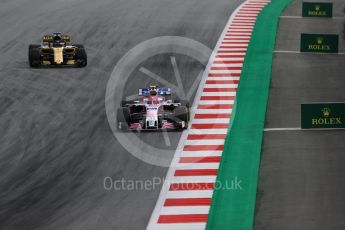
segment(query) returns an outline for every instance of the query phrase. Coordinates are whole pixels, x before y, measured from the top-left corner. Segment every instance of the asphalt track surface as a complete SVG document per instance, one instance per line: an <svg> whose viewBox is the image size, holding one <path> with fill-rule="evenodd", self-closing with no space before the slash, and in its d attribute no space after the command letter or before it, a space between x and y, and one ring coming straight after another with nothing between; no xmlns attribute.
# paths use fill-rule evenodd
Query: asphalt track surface
<svg viewBox="0 0 345 230"><path fill-rule="evenodd" d="M290 131L277 131L265 132L262 154L259 185L257 196L255 223L255 230L272 230L276 229L285 230L302 230L311 229L315 230L332 229L338 230L345 229L344 215L345 211L345 199L344 195L345 187L345 154L344 131L305 131L294 130ZM275 53L274 58L269 102L266 120L266 128L293 128L300 127L300 104L311 102L345 102L344 84L345 60L345 55L329 55L282 53ZM332 33L340 35L339 46L339 52L344 52L344 40L343 33L344 20L338 19L300 19L282 18L280 22L276 46L276 50L299 51L300 33ZM301 1L296 1L285 10L283 15L294 16L301 14ZM334 17L344 17L345 2L341 1L334 1Z"/></svg>
<svg viewBox="0 0 345 230"><path fill-rule="evenodd" d="M0 126L0 229L12 230L63 229L145 229L160 191L160 185L154 189L130 191L124 190L104 190L103 182L105 177L110 177L114 180L151 180L155 177L163 178L166 174L167 168L150 165L139 160L126 151L114 137L110 129L105 112L104 99L107 82L116 63L124 54L136 45L148 39L160 36L180 36L193 39L213 49L231 13L243 1L237 0L179 0L175 1L159 0L29 0L2 0L0 4ZM29 43L39 43L41 35L59 31L72 35L74 41L85 45L88 56L88 67L81 69L29 69L27 61L27 51ZM177 64L186 91L203 68L203 65L185 57L177 57ZM169 133L170 146L166 146L162 139L162 133L140 133L138 137L149 145L170 149L172 158L181 133ZM174 76L171 72L169 55L150 59L144 63L146 68L164 77L167 81L174 82ZM128 95L151 82L151 78L135 73L126 86L131 91Z"/></svg>

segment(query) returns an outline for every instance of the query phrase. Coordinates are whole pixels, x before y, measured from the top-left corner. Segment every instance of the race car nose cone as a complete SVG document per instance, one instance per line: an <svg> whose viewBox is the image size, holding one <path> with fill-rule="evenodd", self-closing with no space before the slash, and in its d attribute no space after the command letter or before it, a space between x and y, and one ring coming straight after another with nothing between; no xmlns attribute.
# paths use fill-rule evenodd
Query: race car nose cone
<svg viewBox="0 0 345 230"><path fill-rule="evenodd" d="M57 64L62 64L63 62L63 48L53 48L54 52L54 62Z"/></svg>

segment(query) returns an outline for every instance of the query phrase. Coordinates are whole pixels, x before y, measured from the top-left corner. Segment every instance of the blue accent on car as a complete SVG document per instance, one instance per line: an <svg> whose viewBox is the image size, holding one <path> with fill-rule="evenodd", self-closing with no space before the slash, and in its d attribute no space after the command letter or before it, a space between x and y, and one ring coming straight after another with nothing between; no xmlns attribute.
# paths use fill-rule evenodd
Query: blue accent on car
<svg viewBox="0 0 345 230"><path fill-rule="evenodd" d="M164 88L158 88L157 90L157 94L160 95L171 95L171 89L166 87L162 87ZM149 88L139 88L139 93L138 91L139 96L148 96L150 91Z"/></svg>

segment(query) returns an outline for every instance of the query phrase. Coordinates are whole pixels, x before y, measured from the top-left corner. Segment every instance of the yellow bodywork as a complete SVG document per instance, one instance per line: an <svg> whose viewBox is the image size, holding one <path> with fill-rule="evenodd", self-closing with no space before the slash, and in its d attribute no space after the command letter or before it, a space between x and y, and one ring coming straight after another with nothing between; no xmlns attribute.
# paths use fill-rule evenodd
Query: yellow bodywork
<svg viewBox="0 0 345 230"><path fill-rule="evenodd" d="M63 47L55 47L53 48L54 54L54 62L57 64L62 64L64 60L63 59Z"/></svg>
<svg viewBox="0 0 345 230"><path fill-rule="evenodd" d="M67 63L67 65L74 65L76 63L75 60L68 60Z"/></svg>

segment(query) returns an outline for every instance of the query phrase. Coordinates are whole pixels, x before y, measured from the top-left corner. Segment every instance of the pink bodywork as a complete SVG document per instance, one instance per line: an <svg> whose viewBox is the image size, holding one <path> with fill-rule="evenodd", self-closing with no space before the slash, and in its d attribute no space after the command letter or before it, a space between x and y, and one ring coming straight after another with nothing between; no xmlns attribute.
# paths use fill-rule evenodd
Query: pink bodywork
<svg viewBox="0 0 345 230"><path fill-rule="evenodd" d="M161 108L165 101L165 97L157 95L158 96L150 96L141 98L140 102L145 105L146 109L146 122L150 120L157 121L158 123L158 114ZM163 122L162 125L161 129L175 129L175 125L173 123L169 122ZM135 130L142 130L143 128L142 124L138 123L132 123L129 128Z"/></svg>

